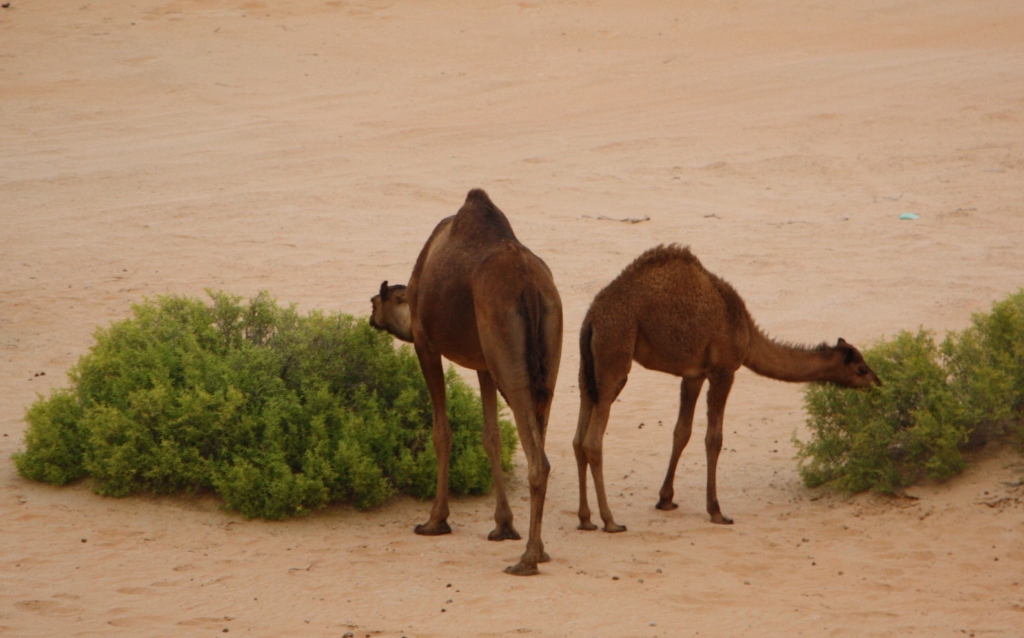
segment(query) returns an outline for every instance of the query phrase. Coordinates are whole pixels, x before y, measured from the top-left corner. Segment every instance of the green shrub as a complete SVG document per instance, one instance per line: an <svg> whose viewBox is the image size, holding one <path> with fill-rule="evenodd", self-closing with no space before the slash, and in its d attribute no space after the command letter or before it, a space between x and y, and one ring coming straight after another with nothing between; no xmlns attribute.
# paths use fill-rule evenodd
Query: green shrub
<svg viewBox="0 0 1024 638"><path fill-rule="evenodd" d="M30 479L64 484L89 475L95 492L116 497L139 492L167 493L212 489L221 495L227 507L248 517L283 518L339 501L369 509L398 491L429 499L435 491L437 463L432 444L430 399L416 359L407 346L396 350L389 335L372 329L366 320L314 312L302 317L292 308L280 308L265 292L248 301L216 292L210 305L191 298L167 297L133 307L134 317L95 332L96 343L69 373L71 387L40 398L27 410L26 450L14 456L20 474ZM479 397L451 368L446 375L449 416L453 430L450 490L456 494L481 494L491 488L490 465L481 443L482 413ZM516 440L514 426L502 419L503 467L509 471Z"/></svg>
<svg viewBox="0 0 1024 638"><path fill-rule="evenodd" d="M983 415L985 423L996 434L1003 433L1011 420L1019 423L1024 411L1024 288L1000 302L993 304L991 312L975 314L972 318L972 325L943 352L954 361L954 372L960 373L956 380L961 392L965 392L981 420Z"/></svg>
<svg viewBox="0 0 1024 638"><path fill-rule="evenodd" d="M926 477L942 481L965 468L963 450L996 437L1019 432L1024 418L1024 289L993 306L992 313L975 315L968 330L952 332L937 346L931 333L921 330L916 334L903 331L890 341L882 342L863 352L865 359L883 381L883 386L857 391L821 384L810 384L804 394L811 440L805 443L795 438L803 481L811 487L827 484L852 493L869 489L884 493L893 493Z"/></svg>

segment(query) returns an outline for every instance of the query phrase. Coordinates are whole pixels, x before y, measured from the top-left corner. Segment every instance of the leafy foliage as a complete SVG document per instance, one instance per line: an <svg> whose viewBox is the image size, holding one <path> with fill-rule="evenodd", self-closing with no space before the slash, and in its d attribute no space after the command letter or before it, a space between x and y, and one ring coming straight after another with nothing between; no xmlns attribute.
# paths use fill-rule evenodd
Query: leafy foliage
<svg viewBox="0 0 1024 638"><path fill-rule="evenodd" d="M810 385L804 396L812 438L806 443L794 438L801 461L800 474L809 487L829 484L852 493L869 489L889 494L925 478L945 480L965 468L963 450L1008 433L1020 434L1024 420L1024 289L994 305L990 314L977 313L966 331L949 333L939 346L930 331L900 332L893 340L879 343L862 354L883 382L882 386L857 392L827 385Z"/></svg>
<svg viewBox="0 0 1024 638"><path fill-rule="evenodd" d="M210 489L220 494L226 505L248 517L283 518L339 501L370 509L398 491L426 499L435 493L437 461L433 446L429 395L416 358L406 346L395 350L391 337L350 316L314 312L302 317L292 308L280 308L265 292L248 301L222 293L211 293L212 305L193 298L165 297L133 307L134 317L96 331L96 343L69 373L71 386L40 398L27 411L26 451L14 455L20 473L28 478L62 485L90 475L95 492L116 497L144 491L161 494ZM453 429L450 488L455 494L481 494L491 489L490 464L481 444L482 410L478 395L450 368L446 375L448 413ZM502 465L507 472L517 441L513 425L502 419Z"/></svg>

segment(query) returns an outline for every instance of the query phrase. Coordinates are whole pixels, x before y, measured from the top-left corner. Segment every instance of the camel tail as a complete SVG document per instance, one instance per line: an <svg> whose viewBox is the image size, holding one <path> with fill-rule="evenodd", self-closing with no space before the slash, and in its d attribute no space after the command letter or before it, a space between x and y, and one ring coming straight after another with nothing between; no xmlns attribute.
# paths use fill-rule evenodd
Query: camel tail
<svg viewBox="0 0 1024 638"><path fill-rule="evenodd" d="M544 332L545 309L538 291L534 290L524 290L520 298L521 312L524 320L526 332L526 361L531 393L534 403L534 409L542 434L546 428L545 417L547 405L551 399L551 390L548 386L547 345Z"/></svg>
<svg viewBox="0 0 1024 638"><path fill-rule="evenodd" d="M589 320L585 320L580 333L580 359L581 363L580 374L580 385L586 392L589 398L593 404L598 404L599 396L594 365L594 358L591 344L593 333L593 327Z"/></svg>

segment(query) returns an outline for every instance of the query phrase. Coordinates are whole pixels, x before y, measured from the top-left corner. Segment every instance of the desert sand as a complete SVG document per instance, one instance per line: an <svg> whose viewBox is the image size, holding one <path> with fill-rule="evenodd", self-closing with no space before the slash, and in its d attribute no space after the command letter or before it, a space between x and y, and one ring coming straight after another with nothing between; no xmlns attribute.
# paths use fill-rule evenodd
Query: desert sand
<svg viewBox="0 0 1024 638"><path fill-rule="evenodd" d="M1024 6L1017 0L646 2L102 0L10 0L0 16L0 636L325 636L1024 636L1024 457L1008 447L988 446L952 482L915 487L899 498L809 490L799 480L791 437L807 437L801 388L740 371L727 408L717 492L732 526L713 526L704 510L703 400L676 482L677 511L655 511L677 410L678 380L636 368L612 413L605 446L609 499L625 534L577 531L575 466L571 446L578 406L578 328L592 296L641 251L663 242L688 243L709 269L733 283L760 324L776 338L810 344L839 337L864 347L904 329L958 330L1024 282ZM502 574L523 552L524 542L490 543L492 497L454 499L450 537L418 538L411 529L428 516L429 504L402 496L369 513L339 506L286 522L247 521L209 497L99 497L84 483L62 488L22 480L9 458L23 446L24 410L39 394L67 384L66 371L89 349L95 328L129 316L131 304L163 294L202 296L206 288L250 295L266 289L282 303L364 316L381 281L404 282L431 228L457 210L471 187L485 188L524 242L551 266L565 306L565 345L546 449L552 464L543 535L552 560L536 578ZM526 461L520 452L510 491L520 532L527 527Z"/></svg>

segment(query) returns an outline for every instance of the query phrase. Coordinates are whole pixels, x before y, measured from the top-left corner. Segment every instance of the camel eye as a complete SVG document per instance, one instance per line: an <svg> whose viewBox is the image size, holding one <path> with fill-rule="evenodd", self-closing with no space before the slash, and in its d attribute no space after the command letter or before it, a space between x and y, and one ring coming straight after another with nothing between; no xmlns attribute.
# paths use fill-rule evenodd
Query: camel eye
<svg viewBox="0 0 1024 638"><path fill-rule="evenodd" d="M858 369L858 374L861 375L865 375L869 372L868 371L867 367L862 365Z"/></svg>

